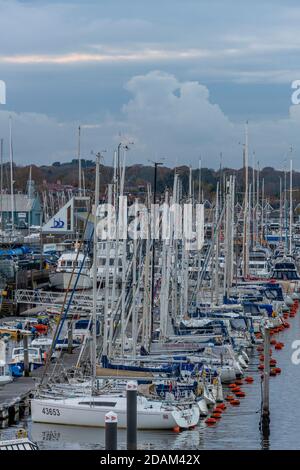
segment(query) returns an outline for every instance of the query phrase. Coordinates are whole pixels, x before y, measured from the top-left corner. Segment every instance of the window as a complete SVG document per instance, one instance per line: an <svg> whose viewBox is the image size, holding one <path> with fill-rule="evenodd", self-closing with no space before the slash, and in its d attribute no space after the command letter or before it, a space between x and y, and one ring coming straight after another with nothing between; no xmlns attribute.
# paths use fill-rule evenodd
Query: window
<svg viewBox="0 0 300 470"><path fill-rule="evenodd" d="M116 403L117 402L103 402L93 401L91 402L79 402L79 405L96 406L111 407L115 407Z"/></svg>

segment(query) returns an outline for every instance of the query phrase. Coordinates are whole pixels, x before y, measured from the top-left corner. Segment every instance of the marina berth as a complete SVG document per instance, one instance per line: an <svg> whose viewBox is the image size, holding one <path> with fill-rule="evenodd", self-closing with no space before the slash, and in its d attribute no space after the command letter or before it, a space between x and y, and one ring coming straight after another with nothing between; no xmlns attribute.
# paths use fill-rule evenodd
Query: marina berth
<svg viewBox="0 0 300 470"><path fill-rule="evenodd" d="M226 177L226 190L221 199L219 184L209 210L201 202L199 236L196 244L196 231L192 238L178 237L175 219L164 213L164 208L174 201L184 215L184 205L190 203L195 208L198 201L192 189L192 170L186 194L179 173L174 173L173 188L166 188L160 196L163 206L158 213L158 228L168 219L168 237L142 237L141 222L129 226L141 229L132 237L123 237L121 212L117 211L112 222L113 238L105 238L108 213L104 208L124 195L125 166L114 169L115 175L100 203L100 156L96 155L94 199L72 199L61 207L57 214L72 214L75 204L79 205L76 238L46 245L48 284L30 289L16 287L14 295L20 310L27 306L29 310L13 318L4 318L0 326L4 354L0 364L0 419L18 415L23 403L30 404L30 426L34 429L50 429L58 436L64 435L62 428L106 428L106 416L117 415L118 428L126 430L133 413L138 431L167 435L169 431L188 431L205 434L213 426L218 433L229 416L232 420L252 399L250 413L259 415L261 407L261 375L270 368L268 378L285 375L277 355L285 347L281 337L291 326L290 321L297 314L300 298L297 249L293 239L290 249L267 243L264 226L254 227L257 221L251 211L244 211L243 217L234 209L238 198L235 175ZM44 260L42 247L23 253L14 253L20 267L29 262ZM16 383L23 392L12 396L10 388L1 406L1 391ZM260 231L261 241L250 237L249 227ZM64 216L56 214L46 225L52 224ZM125 209L127 216L133 213L136 203ZM143 229L151 235L151 227L145 223Z"/></svg>

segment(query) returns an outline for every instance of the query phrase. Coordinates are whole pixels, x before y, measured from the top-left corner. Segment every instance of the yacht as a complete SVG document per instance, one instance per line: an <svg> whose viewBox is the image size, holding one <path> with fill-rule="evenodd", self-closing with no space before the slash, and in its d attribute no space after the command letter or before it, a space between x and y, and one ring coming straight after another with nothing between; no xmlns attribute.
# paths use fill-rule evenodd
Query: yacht
<svg viewBox="0 0 300 470"><path fill-rule="evenodd" d="M31 371L43 365L41 349L36 347L29 346L28 351L28 355L29 365L30 371ZM13 372L16 365L23 373L24 367L24 347L17 347L12 349L12 358L10 363L10 367Z"/></svg>
<svg viewBox="0 0 300 470"><path fill-rule="evenodd" d="M92 288L92 279L90 275L90 258L82 253L78 253L75 251L71 252L63 253L60 257L58 261L57 267L55 272L50 274L49 276L51 287L57 290L64 291L69 290L83 290Z"/></svg>
<svg viewBox="0 0 300 470"><path fill-rule="evenodd" d="M269 264L266 253L262 250L257 250L259 251L253 251L249 253L249 275L261 278L265 278L269 277L270 272L269 269Z"/></svg>
<svg viewBox="0 0 300 470"><path fill-rule="evenodd" d="M118 417L118 427L122 428L126 428L127 424L126 405L126 395L122 393L116 394L112 394L96 396L84 396L72 398L35 398L31 400L31 404L32 418L33 422L38 422L84 426L101 427L105 427L105 416L108 412L112 411L116 413ZM200 412L198 406L195 402L175 404L158 400L150 399L143 396L137 396L137 425L138 429L172 429L178 427L182 429L190 429L198 424Z"/></svg>
<svg viewBox="0 0 300 470"><path fill-rule="evenodd" d="M271 272L271 278L280 281L299 281L300 277L295 264L294 260L290 257L285 257L275 262L274 266Z"/></svg>

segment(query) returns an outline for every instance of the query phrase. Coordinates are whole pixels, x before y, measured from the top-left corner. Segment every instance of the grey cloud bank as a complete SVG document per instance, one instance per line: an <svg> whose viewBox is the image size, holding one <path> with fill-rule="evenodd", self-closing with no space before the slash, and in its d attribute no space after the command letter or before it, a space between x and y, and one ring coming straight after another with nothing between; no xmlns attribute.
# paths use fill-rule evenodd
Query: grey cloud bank
<svg viewBox="0 0 300 470"><path fill-rule="evenodd" d="M223 112L219 106L210 102L208 88L196 82L181 82L175 76L159 71L153 71L146 74L133 77L125 86L131 97L116 116L110 115L100 121L86 122L82 124L83 154L84 158L90 158L90 150L108 149L106 164L112 162L110 157L120 138L120 131L122 136L134 141L134 145L128 156L128 163L146 163L149 158L166 157L166 163L171 165L190 164L196 167L201 154L204 166L217 167L219 163L219 153L223 152L223 164L238 167L242 165L242 150L239 143L243 141L244 124L231 121ZM34 113L14 113L2 110L0 114L0 129L5 132L7 141L8 116L12 114L15 155L16 161L20 163L34 163L53 162L57 160L69 160L76 157L76 133L79 122L60 122L45 115ZM285 119L249 122L250 149L256 153L255 159L260 160L262 165L273 165L277 161L277 167L283 167L284 156L288 151L292 142L295 148L300 148L300 135L298 131L300 123L300 107L291 105L289 117Z"/></svg>
<svg viewBox="0 0 300 470"><path fill-rule="evenodd" d="M7 82L7 105L0 107L0 135L7 139L9 113L13 118L15 158L20 163L68 160L76 156L76 130L79 123L83 125L83 153L90 159L90 151L106 148L111 154L122 132L136 143L128 156L128 163L142 162L165 155L167 164L191 163L195 167L201 154L204 165L217 167L221 151L225 165L241 166L242 158L239 142L243 142L244 122L249 119L250 144L261 164L281 167L291 144L296 155L299 151L299 110L291 106L291 82L300 78L299 56L300 48L299 29L300 8L297 1L257 0L248 4L232 0L223 1L170 0L149 2L134 0L92 1L0 0L0 79Z"/></svg>

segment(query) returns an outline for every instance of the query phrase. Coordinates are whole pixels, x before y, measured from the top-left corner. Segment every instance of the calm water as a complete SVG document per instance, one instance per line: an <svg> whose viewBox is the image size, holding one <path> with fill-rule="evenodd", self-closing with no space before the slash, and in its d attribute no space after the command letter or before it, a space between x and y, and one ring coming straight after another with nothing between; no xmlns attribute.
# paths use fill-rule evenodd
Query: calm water
<svg viewBox="0 0 300 470"><path fill-rule="evenodd" d="M196 429L177 434L173 432L157 432L142 431L138 432L139 447L145 449L259 449L263 448L278 449L300 449L300 366L293 365L291 361L292 350L291 345L293 341L300 338L300 312L296 317L288 320L292 327L276 335L276 339L284 342L285 346L280 352L273 349L273 354L282 370L281 375L270 378L270 396L271 410L270 436L267 442L263 442L259 429L261 394L260 376L257 370L258 356L256 350L251 359L249 373L255 380L253 384L242 386L246 394L239 408L228 406L219 423L213 427L208 428L202 423ZM100 429L50 425L33 423L29 417L17 425L0 431L2 439L15 436L16 427L26 427L31 438L38 443L41 449L104 449L104 430ZM126 432L122 430L118 433L119 448L125 449Z"/></svg>

